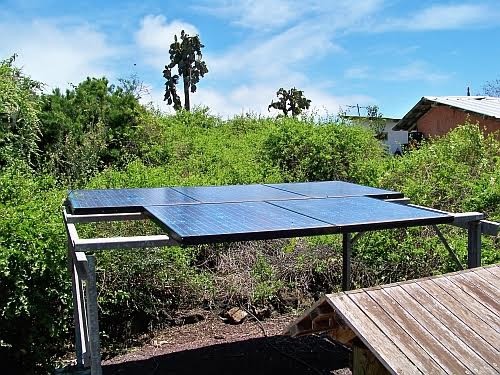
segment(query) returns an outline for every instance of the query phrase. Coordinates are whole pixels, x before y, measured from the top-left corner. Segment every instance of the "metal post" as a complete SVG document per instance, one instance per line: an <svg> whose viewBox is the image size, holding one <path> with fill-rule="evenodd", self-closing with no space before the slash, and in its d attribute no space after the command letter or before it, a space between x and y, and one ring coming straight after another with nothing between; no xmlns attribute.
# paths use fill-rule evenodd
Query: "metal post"
<svg viewBox="0 0 500 375"><path fill-rule="evenodd" d="M83 362L83 353L80 321L79 306L78 290L80 282L79 278L74 266L73 255L72 256L73 248L72 243L68 234L68 271L70 272L72 283L73 309L73 315L75 334L75 348L76 354L77 368L82 368L84 363Z"/></svg>
<svg viewBox="0 0 500 375"><path fill-rule="evenodd" d="M343 233L343 238L342 242L343 248L343 261L342 284L342 290L345 291L350 290L351 270L351 255L352 245L350 237L350 233Z"/></svg>
<svg viewBox="0 0 500 375"><path fill-rule="evenodd" d="M102 375L101 361L100 344L99 332L98 313L96 277L96 261L94 255L87 255L89 271L88 278L86 282L87 302L87 314L88 322L89 338L91 361L91 375Z"/></svg>
<svg viewBox="0 0 500 375"><path fill-rule="evenodd" d="M481 267L481 225L480 221L473 221L468 223L468 268Z"/></svg>

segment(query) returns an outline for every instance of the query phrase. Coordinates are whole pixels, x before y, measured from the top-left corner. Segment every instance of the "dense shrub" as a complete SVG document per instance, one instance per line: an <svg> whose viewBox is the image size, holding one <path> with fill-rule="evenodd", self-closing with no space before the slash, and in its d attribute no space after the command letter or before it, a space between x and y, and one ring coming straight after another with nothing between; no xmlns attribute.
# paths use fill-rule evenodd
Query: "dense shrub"
<svg viewBox="0 0 500 375"><path fill-rule="evenodd" d="M0 61L0 168L12 162L15 162L20 160L30 164L38 152L37 142L39 138L39 129L40 125L39 116L39 110L40 102L38 94L42 84L23 74L21 70L13 65L15 59L15 55L9 59Z"/></svg>
<svg viewBox="0 0 500 375"><path fill-rule="evenodd" d="M48 177L32 178L28 166L16 165L0 173L0 262L0 353L3 358L2 363L14 361L11 368L17 368L19 373L30 373L38 369L53 365L55 357L62 354L65 346L68 342L69 322L72 315L70 311L70 287L65 246L65 235L60 212L60 205L65 194L54 188L53 178Z"/></svg>
<svg viewBox="0 0 500 375"><path fill-rule="evenodd" d="M376 140L373 134L369 129L359 126L351 126L334 123L329 123L318 125L311 122L303 122L293 119L283 119L266 140L264 145L267 157L273 165L278 166L286 181L306 181L339 180L373 183L376 175L374 166L380 163L383 157L383 149L381 143Z"/></svg>
<svg viewBox="0 0 500 375"><path fill-rule="evenodd" d="M380 184L403 192L417 204L432 206L436 208L453 211L480 211L497 218L500 213L500 140L493 135L484 136L478 125L466 124L455 129L444 137L425 142L420 148L409 153L404 157L391 159L384 175L380 180Z"/></svg>
<svg viewBox="0 0 500 375"><path fill-rule="evenodd" d="M111 86L107 79L89 78L64 93L57 89L41 98L42 104L40 116L41 122L41 136L39 141L40 153L38 168L48 170L66 182L84 181L106 166L113 165L121 167L139 154L141 140L137 136L142 133L139 125L147 122L148 117L144 108L139 102L131 86Z"/></svg>

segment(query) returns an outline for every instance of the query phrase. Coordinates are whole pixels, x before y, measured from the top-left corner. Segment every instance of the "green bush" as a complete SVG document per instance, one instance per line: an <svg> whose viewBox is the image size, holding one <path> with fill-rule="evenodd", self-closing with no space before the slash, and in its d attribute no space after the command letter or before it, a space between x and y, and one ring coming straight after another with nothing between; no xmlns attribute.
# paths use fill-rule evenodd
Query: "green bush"
<svg viewBox="0 0 500 375"><path fill-rule="evenodd" d="M330 123L318 125L311 122L304 122L294 119L283 119L266 140L264 146L265 153L271 164L278 167L286 181L307 181L340 180L373 183L377 176L377 170L373 168L376 164L380 164L384 156L382 144L374 138L373 134L369 129L358 126L350 126L334 123Z"/></svg>
<svg viewBox="0 0 500 375"><path fill-rule="evenodd" d="M72 316L70 309L70 286L65 245L65 235L62 223L60 208L64 195L60 190L54 189L54 180L46 177L32 178L29 168L18 164L0 173L0 233L0 353L8 364L10 360L20 373L28 373L52 366L56 357L63 353L69 338L69 323Z"/></svg>
<svg viewBox="0 0 500 375"><path fill-rule="evenodd" d="M144 128L151 129L149 122L150 118L145 109L139 102L131 86L125 84L120 86L111 85L106 78L89 78L63 93L58 89L41 97L42 106L40 115L41 123L41 136L39 142L41 153L37 167L41 170L46 169L67 183L85 181L106 166L112 165L122 167L140 154L142 140L139 136L144 135Z"/></svg>
<svg viewBox="0 0 500 375"><path fill-rule="evenodd" d="M18 161L23 161L30 164L38 153L38 145L40 121L39 119L40 105L38 94L42 84L23 74L22 70L14 66L15 55L9 59L0 61L0 168L10 163Z"/></svg>

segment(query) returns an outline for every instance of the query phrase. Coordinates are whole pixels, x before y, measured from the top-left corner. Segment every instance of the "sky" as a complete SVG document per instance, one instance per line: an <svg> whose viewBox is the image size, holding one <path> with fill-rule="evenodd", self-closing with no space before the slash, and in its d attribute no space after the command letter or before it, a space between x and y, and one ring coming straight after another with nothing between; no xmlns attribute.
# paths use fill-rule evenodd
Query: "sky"
<svg viewBox="0 0 500 375"><path fill-rule="evenodd" d="M184 30L191 35L198 34L205 47L202 51L209 70L198 86L198 90L191 98L192 103L210 107L210 113L226 118L245 113L269 115L267 108L280 87L301 89L311 101L311 112L321 115L336 115L340 109L356 115L351 106L360 105L362 116L365 106L377 105L384 116L398 118L404 116L422 96L465 95L468 85L472 94L479 94L485 82L500 79L500 0L453 1L365 0L254 0L144 1L110 0L104 1L0 0L0 60L17 53L17 64L32 78L45 83L47 93L57 87L65 89L89 77L106 77L112 82L135 75L148 88L141 100L154 103L160 110L171 111L163 100L164 82L162 72L169 59L168 49L174 35Z"/></svg>

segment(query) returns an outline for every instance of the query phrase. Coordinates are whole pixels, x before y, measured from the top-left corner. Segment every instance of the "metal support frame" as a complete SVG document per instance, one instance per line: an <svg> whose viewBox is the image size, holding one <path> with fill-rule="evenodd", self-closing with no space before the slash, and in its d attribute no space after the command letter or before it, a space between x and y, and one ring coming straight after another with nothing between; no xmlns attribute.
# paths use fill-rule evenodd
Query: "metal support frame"
<svg viewBox="0 0 500 375"><path fill-rule="evenodd" d="M468 268L481 267L481 225L480 221L473 221L468 223L468 258L467 264Z"/></svg>
<svg viewBox="0 0 500 375"><path fill-rule="evenodd" d="M81 239L78 235L75 224L80 223L139 220L148 219L143 213L129 213L82 215L70 215L63 208L63 216L67 234L68 254L68 270L72 279L73 309L73 316L75 328L75 345L77 369L90 368L91 375L102 375L100 346L96 274L96 258L94 252L100 250L112 249L158 247L171 246L179 244L165 235L158 235L125 237Z"/></svg>
<svg viewBox="0 0 500 375"><path fill-rule="evenodd" d="M77 215L68 214L64 207L63 216L68 238L68 267L72 280L73 303L74 307L73 316L75 327L75 346L78 368L91 368L92 375L102 375L100 348L96 278L96 260L94 252L109 249L122 249L173 246L179 244L165 235L126 237L79 239L75 224L82 223L140 220L149 218L144 213L128 213ZM452 225L468 229L468 268L481 265L481 234L497 235L500 230L500 223L483 220L483 214L475 212L452 214L455 219ZM351 256L353 244L366 233L360 232L351 237L351 233L343 233L342 245L343 249L343 259L342 288L345 292L351 288ZM395 203L408 204L409 200L405 198L388 200ZM418 208L449 214L450 213L419 206L411 205ZM439 236L439 229L435 228L436 232Z"/></svg>
<svg viewBox="0 0 500 375"><path fill-rule="evenodd" d="M458 266L460 270L463 270L464 268L461 262L457 256L454 250L451 248L446 239L440 230L437 226L438 225L433 225L432 227L438 237L454 261L457 266Z"/></svg>
<svg viewBox="0 0 500 375"><path fill-rule="evenodd" d="M454 222L448 224L468 230L468 244L467 248L468 252L467 263L467 268L472 268L481 266L481 235L483 234L493 236L497 236L500 231L500 223L486 220L484 220L484 214L479 212L451 213L445 211L407 203L404 199L399 201L397 200L391 200L395 203L406 204L413 207L430 211L451 215L454 217ZM452 256L456 257L455 261L459 260L449 246L437 227L435 226L436 233Z"/></svg>
<svg viewBox="0 0 500 375"><path fill-rule="evenodd" d="M342 265L343 263L342 282L342 290L345 291L350 290L351 278L351 258L352 248L351 233L343 233L342 236L343 260Z"/></svg>

